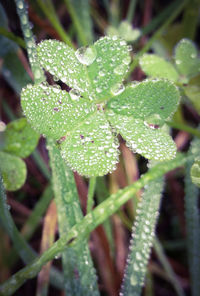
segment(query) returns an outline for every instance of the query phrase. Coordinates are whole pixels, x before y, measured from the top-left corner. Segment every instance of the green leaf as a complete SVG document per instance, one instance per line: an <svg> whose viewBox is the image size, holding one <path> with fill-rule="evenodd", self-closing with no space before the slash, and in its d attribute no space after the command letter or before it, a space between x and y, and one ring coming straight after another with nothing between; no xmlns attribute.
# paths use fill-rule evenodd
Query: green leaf
<svg viewBox="0 0 200 296"><path fill-rule="evenodd" d="M200 114L200 86L194 85L189 85L184 88L184 90L186 95L190 100L194 106L197 112Z"/></svg>
<svg viewBox="0 0 200 296"><path fill-rule="evenodd" d="M198 52L196 47L193 43L193 42L188 39L182 39L177 45L175 49L175 60L176 66L179 72L184 76L189 79L194 76L200 73L200 60L198 57Z"/></svg>
<svg viewBox="0 0 200 296"><path fill-rule="evenodd" d="M121 134L121 135L126 141L126 145L134 152L136 152L142 155L148 159L163 160L174 158L176 154L176 148L175 144L169 135L165 132L160 129L154 128L150 126L140 119L136 119L133 117L116 114L111 110L107 112L107 116L112 126L116 128L117 132Z"/></svg>
<svg viewBox="0 0 200 296"><path fill-rule="evenodd" d="M5 187L7 190L12 191L18 190L21 186L22 187L25 181L27 172L26 170L26 166L23 160L16 156L11 155L7 153L0 151L0 171L2 175Z"/></svg>
<svg viewBox="0 0 200 296"><path fill-rule="evenodd" d="M20 118L20 119L12 121L6 126L5 137L5 142L4 151L8 152L17 156L24 158L30 155L36 147L39 139L39 135L32 129L28 122L26 118Z"/></svg>
<svg viewBox="0 0 200 296"><path fill-rule="evenodd" d="M172 82L164 80L146 80L146 81L139 83L134 84L127 86L125 90L115 97L108 102L108 107L118 114L122 114L145 120L148 124L159 124L171 116L176 110L179 100L179 94L178 90Z"/></svg>
<svg viewBox="0 0 200 296"><path fill-rule="evenodd" d="M191 179L194 184L199 187L200 187L200 160L198 159L196 160L195 161L193 165L192 165L190 173L191 175Z"/></svg>
<svg viewBox="0 0 200 296"><path fill-rule="evenodd" d="M21 96L21 102L24 113L27 117L29 121L36 130L41 133L48 137L53 138L57 140L64 136L73 129L91 113L95 111L95 106L91 103L80 97L76 93L72 93L71 96L65 91L55 87L40 84L35 86L29 85L22 91Z"/></svg>
<svg viewBox="0 0 200 296"><path fill-rule="evenodd" d="M110 126L106 119L105 115L102 111L98 111L87 118L87 120L81 124L78 128L73 130L69 136L61 144L61 152L62 156L70 166L73 170L77 170L81 175L90 176L101 176L106 174L114 170L117 162L118 162L118 142L114 135L112 134Z"/></svg>
<svg viewBox="0 0 200 296"><path fill-rule="evenodd" d="M68 168L61 157L60 152L55 145L52 140L48 140L48 146L50 159L50 163L52 170L52 178L55 200L58 213L58 217L59 233L61 238L64 238L71 228L83 218L82 212L80 206L79 197L77 192L76 185L72 171ZM99 295L96 278L96 274L94 269L89 250L87 239L84 239L74 247L68 248L62 253L62 262L65 281L65 291L66 295L78 295L82 296L87 295Z"/></svg>
<svg viewBox="0 0 200 296"><path fill-rule="evenodd" d="M168 79L172 81L177 81L179 77L179 75L174 67L171 63L160 57L156 55L152 54L145 54L140 58L140 62L139 62L142 69L148 76L155 78L164 78Z"/></svg>
<svg viewBox="0 0 200 296"><path fill-rule="evenodd" d="M130 60L129 49L126 42L114 36L113 38L107 37L101 38L92 46L83 48L79 48L76 52L65 44L61 42L53 40L48 40L41 42L38 46L38 57L40 62L43 67L57 78L61 80L69 86L78 90L83 96L92 100L99 101L105 100L113 95L111 90L114 85L121 83L127 71Z"/></svg>

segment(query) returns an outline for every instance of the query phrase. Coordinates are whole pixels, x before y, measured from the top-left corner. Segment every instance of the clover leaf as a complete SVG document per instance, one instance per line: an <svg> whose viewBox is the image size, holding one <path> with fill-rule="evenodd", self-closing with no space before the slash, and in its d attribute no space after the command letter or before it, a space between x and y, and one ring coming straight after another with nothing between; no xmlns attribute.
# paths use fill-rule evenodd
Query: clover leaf
<svg viewBox="0 0 200 296"><path fill-rule="evenodd" d="M45 84L28 85L21 93L21 102L24 113L34 128L45 136L53 138L57 143L61 151L61 155L72 169L85 176L101 176L113 171L118 161L119 145L116 132L121 134L132 149L149 158L164 160L175 156L176 149L171 137L159 127L163 124L165 120L175 112L179 98L178 92L175 86L168 81L160 80L143 82L134 87L129 86L125 87L122 83L130 62L129 48L126 42L115 36L102 38L89 47L81 48L75 51L62 42L51 40L47 40L40 43L37 48L38 58L42 66L56 78L67 84L72 89L68 92L56 86L49 86ZM152 129L156 124L156 130Z"/></svg>
<svg viewBox="0 0 200 296"><path fill-rule="evenodd" d="M165 78L175 82L178 81L182 83L187 83L193 77L200 73L200 59L198 56L198 52L195 46L191 40L184 38L177 44L174 51L175 51L174 57L175 63L174 65L165 59L160 57L155 54L144 54L140 59L140 65L143 71L149 76L155 78Z"/></svg>

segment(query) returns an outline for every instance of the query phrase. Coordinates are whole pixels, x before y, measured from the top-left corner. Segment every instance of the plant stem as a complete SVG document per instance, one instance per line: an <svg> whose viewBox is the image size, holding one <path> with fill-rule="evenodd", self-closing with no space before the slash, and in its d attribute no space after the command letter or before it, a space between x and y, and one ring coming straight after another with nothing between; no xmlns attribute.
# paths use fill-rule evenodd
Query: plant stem
<svg viewBox="0 0 200 296"><path fill-rule="evenodd" d="M167 121L166 123L171 127L175 129L176 129L188 132L189 133L192 135L197 137L200 138L200 131L187 125L181 124L183 123L179 123L172 121Z"/></svg>
<svg viewBox="0 0 200 296"><path fill-rule="evenodd" d="M193 40L195 37L197 31L198 25L199 15L200 1L198 0L190 0L186 6L184 12L183 20L182 24L183 32L183 38L189 38Z"/></svg>
<svg viewBox="0 0 200 296"><path fill-rule="evenodd" d="M136 6L137 2L137 0L130 0L130 1L127 14L126 19L128 22L132 23L134 16Z"/></svg>
<svg viewBox="0 0 200 296"><path fill-rule="evenodd" d="M94 197L96 182L96 177L91 177L89 181L88 195L87 202L87 214L90 213L93 207L94 203Z"/></svg>
<svg viewBox="0 0 200 296"><path fill-rule="evenodd" d="M61 38L67 45L74 48L74 46L70 38L66 33L61 24L60 21L57 16L54 8L52 3L51 2L50 9L48 7L42 0L37 0L38 5L39 5L43 12L51 23L53 27L54 27Z"/></svg>
<svg viewBox="0 0 200 296"><path fill-rule="evenodd" d="M6 29L2 27L0 27L0 35L1 35L13 41L21 47L25 49L26 49L26 44L22 38L17 36L11 32Z"/></svg>
<svg viewBox="0 0 200 296"><path fill-rule="evenodd" d="M79 18L77 17L76 12L74 9L73 5L72 5L70 0L64 0L65 3L69 13L71 17L77 32L79 38L81 42L84 46L87 45L87 39L85 35L85 33L82 27L80 21L79 23Z"/></svg>
<svg viewBox="0 0 200 296"><path fill-rule="evenodd" d="M30 26L27 15L27 7L24 1L25 0L15 0L18 15L20 19L21 26L26 44L29 60L34 77L35 82L38 83L45 81L45 77L42 69L38 63L36 53L36 46Z"/></svg>
<svg viewBox="0 0 200 296"><path fill-rule="evenodd" d="M27 279L35 277L43 265L52 259L57 255L63 252L67 246L71 246L87 237L89 233L106 220L110 216L114 213L138 191L151 181L156 179L162 176L169 171L174 169L185 164L189 160L191 159L191 155L178 154L176 158L169 161L163 162L159 164L152 168L137 181L131 185L123 189L112 195L98 206L90 213L87 215L78 223L73 227L71 229L66 236L61 238L54 243L52 247L45 252L32 263L22 269L0 286L0 292L5 296L13 294Z"/></svg>
<svg viewBox="0 0 200 296"><path fill-rule="evenodd" d="M185 179L185 216L186 220L187 240L188 258L190 275L191 283L191 288L192 296L198 296L200 289L200 252L199 254L200 247L200 218L198 206L199 200L199 191L197 187L192 183L190 175L190 171L195 159L195 155L193 155L193 159L187 162L186 168ZM191 144L190 153L193 154L197 150L199 155L200 143L200 139L194 139Z"/></svg>

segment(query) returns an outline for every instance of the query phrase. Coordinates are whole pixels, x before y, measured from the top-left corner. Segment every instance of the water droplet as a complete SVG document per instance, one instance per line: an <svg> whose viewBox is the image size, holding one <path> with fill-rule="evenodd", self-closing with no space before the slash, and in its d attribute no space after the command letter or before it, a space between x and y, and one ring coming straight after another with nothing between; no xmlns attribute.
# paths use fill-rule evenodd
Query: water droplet
<svg viewBox="0 0 200 296"><path fill-rule="evenodd" d="M181 64L181 61L180 60L176 60L176 64L179 65Z"/></svg>
<svg viewBox="0 0 200 296"><path fill-rule="evenodd" d="M162 119L161 119L160 115L155 113L156 114L151 114L146 117L144 123L147 126L153 129L158 128L161 123L162 123Z"/></svg>
<svg viewBox="0 0 200 296"><path fill-rule="evenodd" d="M122 64L118 66L114 69L114 73L119 75L123 75L124 73L124 64Z"/></svg>
<svg viewBox="0 0 200 296"><path fill-rule="evenodd" d="M75 89L71 89L69 92L70 96L73 101L78 101L81 95L80 95L79 91Z"/></svg>
<svg viewBox="0 0 200 296"><path fill-rule="evenodd" d="M111 89L111 93L116 96L117 95L118 95L123 92L125 88L123 84L118 83L114 85Z"/></svg>
<svg viewBox="0 0 200 296"><path fill-rule="evenodd" d="M136 286L138 281L137 282L137 277L136 276L132 274L130 278L130 282L132 286Z"/></svg>
<svg viewBox="0 0 200 296"><path fill-rule="evenodd" d="M96 58L97 53L96 52L95 48L93 47L82 47L78 49L75 53L76 56L80 63L81 63L88 66L89 65L93 63Z"/></svg>

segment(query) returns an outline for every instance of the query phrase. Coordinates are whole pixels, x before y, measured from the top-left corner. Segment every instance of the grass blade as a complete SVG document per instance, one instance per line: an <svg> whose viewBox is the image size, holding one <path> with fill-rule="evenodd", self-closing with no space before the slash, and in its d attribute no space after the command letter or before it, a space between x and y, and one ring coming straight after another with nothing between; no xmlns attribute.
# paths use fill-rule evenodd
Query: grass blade
<svg viewBox="0 0 200 296"><path fill-rule="evenodd" d="M151 181L163 176L167 172L185 164L191 157L190 155L178 154L176 158L169 161L163 162L159 164L152 168L137 181L131 185L119 191L115 194L113 194L82 219L69 231L67 235L61 238L53 244L54 245L50 248L32 263L28 265L15 274L13 276L0 286L0 292L5 295L11 295L28 279L35 277L40 270L43 265L62 252L68 247L80 242L89 235L89 233L106 220L110 216L114 213L135 194L142 188ZM14 284L10 284L14 282Z"/></svg>
<svg viewBox="0 0 200 296"><path fill-rule="evenodd" d="M159 212L160 201L164 183L162 178L160 178L150 182L146 187L142 195L141 201L138 203L138 207L136 211L136 219L133 227L132 238L130 246L130 252L128 256L127 263L122 289L121 295L132 296L130 295L138 296L141 294L142 288L144 282L148 260L149 258L155 232L155 228Z"/></svg>
<svg viewBox="0 0 200 296"><path fill-rule="evenodd" d="M190 175L190 170L194 160L189 160L186 165L185 184L185 216L186 220L187 238L188 258L189 264L189 268L191 280L191 284L192 296L198 296L200 289L200 252L199 254L200 246L200 219L198 209L198 197L199 191L197 187L192 183ZM192 143L192 147L190 150L192 154L195 148L199 152L200 144L200 140L195 139Z"/></svg>
<svg viewBox="0 0 200 296"><path fill-rule="evenodd" d="M48 146L50 159L50 163L52 171L52 179L56 205L57 206L58 216L59 231L61 239L66 237L66 235L71 228L83 218L82 213L80 208L78 195L74 178L72 171L67 166L61 157L60 152L53 142L54 141L48 140ZM87 244L87 240L85 240L75 246L75 247L66 249L62 254L62 261L65 280L65 291L66 295L99 295L96 280L96 276Z"/></svg>

